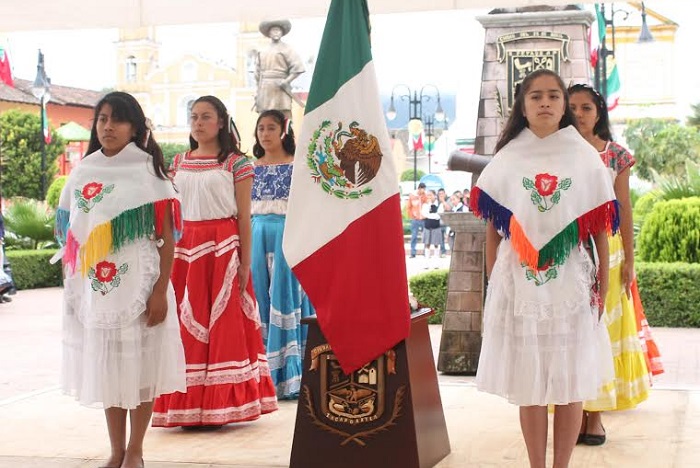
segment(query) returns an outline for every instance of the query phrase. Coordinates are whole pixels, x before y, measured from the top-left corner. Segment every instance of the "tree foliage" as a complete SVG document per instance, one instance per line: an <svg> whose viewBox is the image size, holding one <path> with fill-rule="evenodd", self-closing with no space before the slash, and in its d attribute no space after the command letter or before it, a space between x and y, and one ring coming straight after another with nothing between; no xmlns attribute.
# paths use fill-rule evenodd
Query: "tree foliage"
<svg viewBox="0 0 700 468"><path fill-rule="evenodd" d="M685 164L687 160L700 161L700 129L693 127L686 127L676 123L657 119L642 119L630 121L624 132L624 136L637 161L634 170L636 175L645 180L653 181L653 170L662 175L670 175L683 176L685 171Z"/></svg>
<svg viewBox="0 0 700 468"><path fill-rule="evenodd" d="M165 164L166 169L169 168L176 154L184 153L190 149L189 144L175 143L161 143L160 146L163 153Z"/></svg>
<svg viewBox="0 0 700 468"><path fill-rule="evenodd" d="M413 169L409 169L404 171L403 171L401 175L401 181L409 181L420 180L425 174L425 172L419 169L416 172L416 176L414 180L414 171Z"/></svg>
<svg viewBox="0 0 700 468"><path fill-rule="evenodd" d="M0 114L0 152L2 176L2 197L23 197L37 199L41 198L41 140L43 136L40 116L16 110L11 110ZM52 142L46 146L46 167L45 180L49 183L53 178L57 170L55 162L57 157L64 151L65 145L61 138L52 130Z"/></svg>
<svg viewBox="0 0 700 468"><path fill-rule="evenodd" d="M56 209L58 205L60 198L61 193L65 184L67 180L67 176L60 176L55 178L48 188L46 196L46 201L48 206L54 209Z"/></svg>
<svg viewBox="0 0 700 468"><path fill-rule="evenodd" d="M687 123L689 126L693 126L697 128L700 128L700 103L696 103L698 104L691 105L692 111L693 109L693 114L687 118Z"/></svg>

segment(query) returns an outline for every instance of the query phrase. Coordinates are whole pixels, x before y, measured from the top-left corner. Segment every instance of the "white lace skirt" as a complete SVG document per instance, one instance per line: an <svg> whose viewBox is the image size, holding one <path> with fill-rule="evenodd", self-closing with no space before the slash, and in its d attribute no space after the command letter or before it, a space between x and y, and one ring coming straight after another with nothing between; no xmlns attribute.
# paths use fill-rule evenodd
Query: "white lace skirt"
<svg viewBox="0 0 700 468"><path fill-rule="evenodd" d="M591 288L593 280L593 263L583 248L574 248L565 264L548 271L530 271L521 265L508 240L502 240L488 287L484 311L483 340L476 381L479 390L499 395L516 405L523 406L555 404L560 405L594 398L601 383L613 375L612 356L606 326L598 321L598 309L591 305Z"/></svg>
<svg viewBox="0 0 700 468"><path fill-rule="evenodd" d="M154 327L146 327L145 305L158 275L159 256L152 241L141 241L136 244L128 246L108 258L102 268L92 272L92 277L81 278L79 272L65 279L63 334L63 359L61 380L63 391L75 397L81 404L105 408L112 407L131 409L160 395L177 391L186 391L184 352L181 339L174 292L171 284L167 291L168 311L165 321Z"/></svg>

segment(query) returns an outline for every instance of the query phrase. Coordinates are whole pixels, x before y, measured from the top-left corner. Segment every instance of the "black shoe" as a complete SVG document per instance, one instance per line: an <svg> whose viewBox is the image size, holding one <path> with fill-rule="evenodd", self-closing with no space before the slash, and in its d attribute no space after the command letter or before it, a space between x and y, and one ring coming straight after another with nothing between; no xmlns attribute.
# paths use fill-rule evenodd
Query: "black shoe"
<svg viewBox="0 0 700 468"><path fill-rule="evenodd" d="M220 429L224 426L220 425L196 425L192 426L182 426L182 429L188 431L199 432L197 431L202 432L215 431Z"/></svg>
<svg viewBox="0 0 700 468"><path fill-rule="evenodd" d="M580 433L578 436L576 443L576 445L584 444L587 436L585 433Z"/></svg>
<svg viewBox="0 0 700 468"><path fill-rule="evenodd" d="M11 298L6 296L7 295L3 295L0 299L2 302L7 303L12 302L12 300Z"/></svg>
<svg viewBox="0 0 700 468"><path fill-rule="evenodd" d="M594 446L598 446L603 445L606 441L606 434L600 435L588 434L584 434L584 438L583 442L585 445Z"/></svg>

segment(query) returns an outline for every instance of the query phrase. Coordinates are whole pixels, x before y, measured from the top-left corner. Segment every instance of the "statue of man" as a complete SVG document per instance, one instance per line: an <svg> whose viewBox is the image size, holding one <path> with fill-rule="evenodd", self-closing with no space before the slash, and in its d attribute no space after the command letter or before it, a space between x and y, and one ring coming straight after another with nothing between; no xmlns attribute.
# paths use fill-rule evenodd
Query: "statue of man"
<svg viewBox="0 0 700 468"><path fill-rule="evenodd" d="M282 111L289 119L291 115L292 100L303 106L303 104L292 95L291 82L305 71L304 65L298 54L288 45L280 40L291 30L291 24L289 20L261 21L259 28L260 32L271 39L269 47L259 53L256 72L257 92L255 103L255 108L258 113L271 109Z"/></svg>

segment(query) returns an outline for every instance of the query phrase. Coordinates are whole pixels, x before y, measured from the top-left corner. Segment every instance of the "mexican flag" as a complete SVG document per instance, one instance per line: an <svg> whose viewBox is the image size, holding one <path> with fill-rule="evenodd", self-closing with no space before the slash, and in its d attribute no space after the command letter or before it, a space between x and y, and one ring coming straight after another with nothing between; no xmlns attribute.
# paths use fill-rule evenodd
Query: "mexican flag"
<svg viewBox="0 0 700 468"><path fill-rule="evenodd" d="M283 243L285 257L316 309L319 325L346 374L374 359L407 337L410 325L408 294L398 181L382 109L370 47L369 11L365 0L333 0L330 7L306 106L304 119L297 147Z"/></svg>
<svg viewBox="0 0 700 468"><path fill-rule="evenodd" d="M12 76L11 68L8 55L6 50L0 45L0 81L11 87L14 87L14 84Z"/></svg>
<svg viewBox="0 0 700 468"><path fill-rule="evenodd" d="M600 8L599 4L595 4L595 15L596 17L589 30L589 40L590 60L591 66L595 69L599 62L601 45L606 42L606 28L605 19ZM607 82L607 86L606 93L608 110L612 110L618 105L620 92L620 81L618 69L613 55L606 56Z"/></svg>

